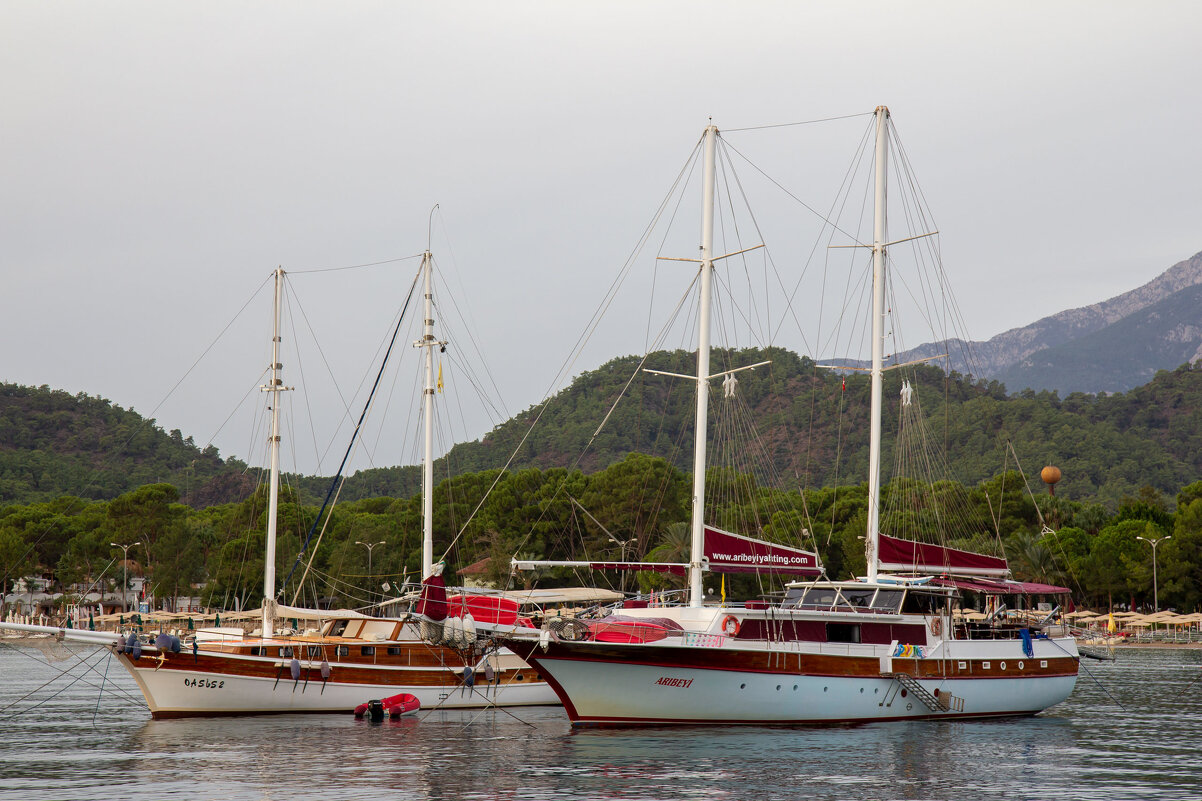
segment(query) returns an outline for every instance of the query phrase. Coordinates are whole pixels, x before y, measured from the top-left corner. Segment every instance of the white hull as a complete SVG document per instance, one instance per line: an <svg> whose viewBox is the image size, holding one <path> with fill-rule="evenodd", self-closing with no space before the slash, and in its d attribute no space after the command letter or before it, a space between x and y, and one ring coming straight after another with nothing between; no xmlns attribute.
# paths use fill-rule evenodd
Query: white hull
<svg viewBox="0 0 1202 801"><path fill-rule="evenodd" d="M409 692L419 699L423 710L438 708L481 708L495 706L559 705L559 700L552 688L524 663L509 664L508 669L496 671L494 683L486 682L483 670L477 670L475 687L463 686L463 666L421 667L332 662L329 681L320 680L320 662L303 659L301 680L292 681L289 660L200 649L202 664L189 652L161 654L154 646L145 645L138 660L116 649L122 641L121 634L40 626L0 623L0 631L18 632L23 636L42 635L113 650L121 665L133 676L154 718L287 713L350 713L363 702ZM419 649L414 653L429 654L432 647L410 640L400 647ZM505 660L515 660L507 650Z"/></svg>
<svg viewBox="0 0 1202 801"><path fill-rule="evenodd" d="M618 725L647 724L758 724L763 725L849 723L904 719L988 717L1035 714L1068 698L1076 684L1076 672L1044 675L1015 674L1076 652L1075 642L1070 640L1036 641L1034 657L1025 656L1015 641L950 643L954 657L941 649L932 659L888 661L888 648L854 647L854 656L846 649L822 672L789 670L800 651L742 651L748 670L716 665L707 653L698 653L696 664L682 665L657 648L640 661L635 646L623 649L620 657L609 651L595 660L587 658L587 647L573 649L561 659L554 652L529 658L558 689L569 715L575 724ZM963 658L975 664L977 675L949 675L913 680L933 697L943 698L948 708L929 706L888 672L907 672L918 667L917 662L955 664ZM866 657L877 660L882 669L866 674L863 669ZM829 659L835 654L817 647L806 650ZM682 649L696 652L710 649Z"/></svg>
<svg viewBox="0 0 1202 801"><path fill-rule="evenodd" d="M350 712L361 703L402 693L413 694L421 703L423 711L438 708L479 708L491 706L556 705L560 702L545 681L481 683L472 688L460 686L458 673L447 670L447 684L440 686L405 684L404 669L392 668L381 670L381 682L293 681L285 667L280 679L207 671L195 671L165 667L156 669L157 659L144 653L135 663L127 654L119 654L120 662L131 674L141 690L154 718L215 715Z"/></svg>

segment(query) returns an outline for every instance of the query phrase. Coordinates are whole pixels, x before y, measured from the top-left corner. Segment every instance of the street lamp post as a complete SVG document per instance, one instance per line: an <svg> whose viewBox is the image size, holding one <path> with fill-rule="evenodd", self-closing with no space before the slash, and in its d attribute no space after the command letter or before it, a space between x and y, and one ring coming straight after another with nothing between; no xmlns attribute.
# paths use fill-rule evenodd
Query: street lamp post
<svg viewBox="0 0 1202 801"><path fill-rule="evenodd" d="M369 561L369 578L373 575L372 564L372 552L376 546L385 544L384 540L370 543L358 541L355 541L355 544L362 545L367 548Z"/></svg>
<svg viewBox="0 0 1202 801"><path fill-rule="evenodd" d="M123 583L122 587L123 591L122 595L123 605L127 613L129 612L128 605L128 550L131 548L141 544L140 541L127 545L115 543L109 543L113 547L117 547L123 549Z"/></svg>
<svg viewBox="0 0 1202 801"><path fill-rule="evenodd" d="M1157 563L1156 553L1157 545L1161 542L1172 538L1170 534L1165 536L1157 538L1145 538L1137 535L1136 539L1150 544L1152 548L1152 555L1154 578L1154 613L1159 613L1158 596Z"/></svg>

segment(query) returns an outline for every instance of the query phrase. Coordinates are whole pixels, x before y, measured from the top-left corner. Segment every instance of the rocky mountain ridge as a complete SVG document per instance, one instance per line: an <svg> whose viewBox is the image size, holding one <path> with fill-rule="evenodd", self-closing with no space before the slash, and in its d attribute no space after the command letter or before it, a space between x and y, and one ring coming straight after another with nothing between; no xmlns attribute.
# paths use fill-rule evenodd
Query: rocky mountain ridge
<svg viewBox="0 0 1202 801"><path fill-rule="evenodd" d="M998 378L1009 375L1008 390L1017 392L1026 386L1010 385L1020 378L1021 372L1014 369L1041 351L1060 347L1102 331L1185 290L1202 284L1202 252L1174 265L1156 278L1142 286L1101 302L1057 313L1025 326L1008 330L985 341L968 342L958 339L923 344L897 356L898 362L950 353L951 368L979 377ZM1155 340L1198 343L1186 360L1191 361L1202 355L1202 311L1193 316L1189 310L1177 309L1187 317L1181 319L1161 318L1162 326L1140 326L1141 334L1149 338L1148 350L1156 350ZM1070 391L1122 391L1139 385L1158 369L1171 369L1178 364L1147 363L1139 366L1144 380L1135 375L1107 390L1086 385L1074 386ZM1045 385L1029 385L1034 389L1064 389Z"/></svg>

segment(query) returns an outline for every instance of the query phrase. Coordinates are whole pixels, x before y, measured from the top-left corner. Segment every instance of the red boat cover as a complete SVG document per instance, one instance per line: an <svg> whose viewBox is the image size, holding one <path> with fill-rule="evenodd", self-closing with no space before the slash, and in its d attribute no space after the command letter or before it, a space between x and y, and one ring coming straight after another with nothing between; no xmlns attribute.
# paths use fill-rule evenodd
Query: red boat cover
<svg viewBox="0 0 1202 801"><path fill-rule="evenodd" d="M441 621L447 617L447 599L445 585L441 575L436 574L428 577L423 581L421 596L416 606L416 613L425 617L432 621Z"/></svg>
<svg viewBox="0 0 1202 801"><path fill-rule="evenodd" d="M661 640L668 636L668 632L663 626L640 621L614 621L607 619L603 619L589 625L589 629L593 639L599 642L628 643L643 643Z"/></svg>
<svg viewBox="0 0 1202 801"><path fill-rule="evenodd" d="M970 575L982 575L1003 576L1009 573L1006 559L930 544L920 543L879 534L878 562L880 567L887 570L907 570L916 572L951 573Z"/></svg>
<svg viewBox="0 0 1202 801"><path fill-rule="evenodd" d="M502 625L514 625L518 619L519 603L515 600L489 595L460 594L449 598L448 603L451 612L457 616L462 617L470 613L476 622L490 623Z"/></svg>

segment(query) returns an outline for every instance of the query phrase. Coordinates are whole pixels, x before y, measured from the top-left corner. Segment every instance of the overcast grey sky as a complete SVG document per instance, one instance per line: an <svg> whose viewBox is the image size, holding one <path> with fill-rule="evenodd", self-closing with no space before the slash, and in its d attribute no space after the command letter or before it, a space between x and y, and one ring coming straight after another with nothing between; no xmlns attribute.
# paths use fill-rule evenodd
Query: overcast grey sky
<svg viewBox="0 0 1202 801"><path fill-rule="evenodd" d="M267 295L260 293L205 362L174 394L171 389L278 264L295 273L294 288L339 383L354 391L417 266L412 262L338 273L300 273L414 255L426 247L429 209L440 203L433 242L448 282L459 289L510 414L538 401L708 121L727 129L864 113L888 104L940 228L944 262L976 339L1132 289L1202 248L1199 150L1202 6L1193 2L613 2L89 3L12 1L0 6L0 265L3 380L101 395L205 442L252 462L259 446L244 425L222 424L265 366ZM641 337L599 339L576 372L640 348ZM841 162L865 123L857 121L837 155L781 149L780 160ZM415 453L382 442L356 465L408 462ZM290 469L333 471L313 444L291 457ZM295 418L337 418L338 404L317 395ZM479 437L492 423L470 414L464 436Z"/></svg>

